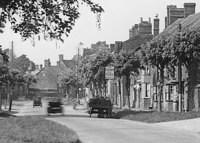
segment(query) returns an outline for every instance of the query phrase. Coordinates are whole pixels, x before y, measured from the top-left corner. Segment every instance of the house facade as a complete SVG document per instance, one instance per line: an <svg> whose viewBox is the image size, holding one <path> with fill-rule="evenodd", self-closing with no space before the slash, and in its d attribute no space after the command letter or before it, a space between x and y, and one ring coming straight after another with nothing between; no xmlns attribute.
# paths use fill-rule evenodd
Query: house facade
<svg viewBox="0 0 200 143"><path fill-rule="evenodd" d="M161 98L161 105L162 111L172 112L183 111L199 111L200 107L200 86L199 88L200 82L200 61L198 60L191 64L189 71L182 65L181 72L182 77L181 81L182 91L181 90L182 96L179 96L178 89L179 91L178 74L178 67L174 67L174 71L172 72L166 69L165 68L164 80L163 91L163 95ZM133 79L131 91L129 91L133 93L131 94L133 101L133 107L143 109L151 109L158 110L158 106L159 90L158 92L159 86L159 80L157 75L159 74L155 67L153 68L149 68L150 73L147 72L148 70L141 72L139 76L131 77ZM175 33L177 31L179 23L182 23L183 29L187 27L196 28L200 25L200 13L196 13L184 19L179 19L166 28L166 29L155 38L163 37L167 37L171 34Z"/></svg>
<svg viewBox="0 0 200 143"><path fill-rule="evenodd" d="M32 95L33 94L40 94L43 96L44 94L44 96L48 94L49 95L57 95L66 96L67 93L66 92L67 89L61 84L61 80L66 77L70 75L73 71L74 66L74 61L70 60L64 60L63 55L59 55L59 60L57 63L57 65L51 65L51 63L49 59L44 60L44 67L38 71L35 75L37 82L32 84L30 87ZM70 91L70 94L75 94L74 91Z"/></svg>

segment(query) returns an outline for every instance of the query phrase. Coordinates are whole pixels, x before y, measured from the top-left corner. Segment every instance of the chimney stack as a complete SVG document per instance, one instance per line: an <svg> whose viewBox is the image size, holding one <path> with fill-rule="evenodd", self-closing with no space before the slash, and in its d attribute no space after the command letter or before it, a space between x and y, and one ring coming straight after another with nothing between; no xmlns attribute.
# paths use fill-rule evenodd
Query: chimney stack
<svg viewBox="0 0 200 143"><path fill-rule="evenodd" d="M149 23L151 23L151 18L149 16Z"/></svg>
<svg viewBox="0 0 200 143"><path fill-rule="evenodd" d="M195 14L195 11L196 3L184 3L184 16L185 18L190 15Z"/></svg>
<svg viewBox="0 0 200 143"><path fill-rule="evenodd" d="M59 57L59 61L63 61L64 57L63 59L63 54L60 54Z"/></svg>
<svg viewBox="0 0 200 143"><path fill-rule="evenodd" d="M50 67L51 66L50 59L46 59L45 61L44 59L44 66L46 67Z"/></svg>
<svg viewBox="0 0 200 143"><path fill-rule="evenodd" d="M143 18L141 16L140 21L141 19L141 24L143 22Z"/></svg>
<svg viewBox="0 0 200 143"><path fill-rule="evenodd" d="M156 17L154 19L154 28L153 32L154 30L153 35L156 36L159 34L159 19L157 14Z"/></svg>

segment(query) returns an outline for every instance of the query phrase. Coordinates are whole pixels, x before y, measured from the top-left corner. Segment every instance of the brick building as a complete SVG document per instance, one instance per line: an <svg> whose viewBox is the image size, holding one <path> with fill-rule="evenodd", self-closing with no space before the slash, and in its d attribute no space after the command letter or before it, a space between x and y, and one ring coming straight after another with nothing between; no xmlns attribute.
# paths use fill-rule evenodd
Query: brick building
<svg viewBox="0 0 200 143"><path fill-rule="evenodd" d="M130 39L138 35L152 35L152 25L151 20L149 17L149 21L143 21L143 18L141 18L141 20L139 24L135 24L129 31L129 39Z"/></svg>
<svg viewBox="0 0 200 143"><path fill-rule="evenodd" d="M165 28L174 22L178 19L181 18L185 18L189 16L190 15L195 14L195 10L196 4L194 3L184 3L184 7L182 8L177 8L176 5L168 5L167 8L167 16L165 18Z"/></svg>
<svg viewBox="0 0 200 143"><path fill-rule="evenodd" d="M91 44L91 48L84 48L83 51L83 57L88 56L94 54L98 52L105 51L109 51L110 50L109 46L110 45L105 42L107 41L98 41L97 43Z"/></svg>

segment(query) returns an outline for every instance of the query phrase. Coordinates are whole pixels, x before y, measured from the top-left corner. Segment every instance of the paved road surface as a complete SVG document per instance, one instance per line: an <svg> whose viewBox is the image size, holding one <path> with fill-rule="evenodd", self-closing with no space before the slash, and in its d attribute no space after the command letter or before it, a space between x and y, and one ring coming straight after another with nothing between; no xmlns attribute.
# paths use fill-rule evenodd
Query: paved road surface
<svg viewBox="0 0 200 143"><path fill-rule="evenodd" d="M200 135L195 132L191 131L184 130L171 128L170 126L163 127L162 125L156 124L150 124L144 123L125 120L107 119L92 117L94 118L89 118L88 114L83 110L73 110L71 106L65 106L65 116L50 116L45 119L51 120L71 128L76 131L83 143L200 143ZM46 115L46 105L44 104L43 108L38 107L32 108L32 102L27 102L24 106L20 108L20 113L16 114L21 116L28 115Z"/></svg>
<svg viewBox="0 0 200 143"><path fill-rule="evenodd" d="M161 127L157 126L155 126L152 124L148 124L137 122L130 121L126 120L102 119L96 118L87 118L65 117L61 117L59 118L48 118L48 119L62 124L67 126L71 128L77 132L81 140L85 143L200 143L200 137L198 134L190 132L179 130L170 129L170 128L165 129Z"/></svg>

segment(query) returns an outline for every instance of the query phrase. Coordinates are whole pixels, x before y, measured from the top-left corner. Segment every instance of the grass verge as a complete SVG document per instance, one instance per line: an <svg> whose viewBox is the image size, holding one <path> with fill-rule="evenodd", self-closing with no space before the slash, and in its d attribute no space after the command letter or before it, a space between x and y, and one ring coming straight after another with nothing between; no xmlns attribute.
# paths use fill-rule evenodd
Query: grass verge
<svg viewBox="0 0 200 143"><path fill-rule="evenodd" d="M0 120L0 143L81 143L76 133L70 129L66 127L51 121L46 120L40 117L35 117L30 116L26 117L12 117Z"/></svg>
<svg viewBox="0 0 200 143"><path fill-rule="evenodd" d="M200 117L200 113L198 112L181 112L183 113L175 112L162 112L144 111L136 111L122 110L124 111L119 111L114 113L113 118L121 119L125 119L144 122L150 123L165 122L169 121L182 120L195 118Z"/></svg>

